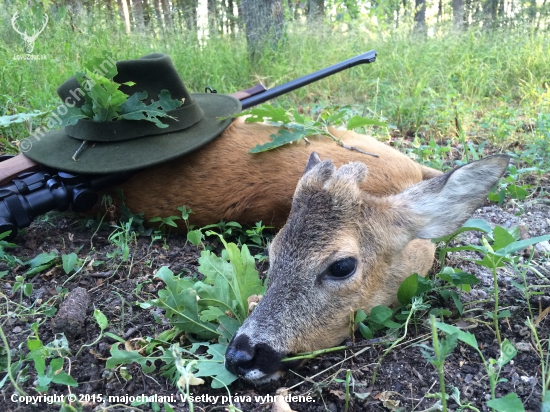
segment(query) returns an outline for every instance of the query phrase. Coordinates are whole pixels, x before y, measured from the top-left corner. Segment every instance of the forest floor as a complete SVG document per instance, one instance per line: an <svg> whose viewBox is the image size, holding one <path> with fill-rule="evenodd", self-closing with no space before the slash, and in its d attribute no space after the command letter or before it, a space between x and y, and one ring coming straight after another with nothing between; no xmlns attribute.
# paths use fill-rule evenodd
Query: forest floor
<svg viewBox="0 0 550 412"><path fill-rule="evenodd" d="M87 312L77 323L74 335L68 342L71 354L66 356L65 369L79 384L70 391L83 401L83 410L138 411L162 410L148 404L133 407L122 399L116 400L107 396L173 395L176 402L169 402L174 411L188 411L189 407L180 397L176 388L166 378L153 373L144 373L137 363L126 365L125 369L108 370L105 365L115 339L104 335L97 341L101 331L91 312L98 308L109 320L106 331L118 336L131 345L140 340L156 336L170 327L157 308L143 309L135 303L157 298L157 291L165 285L153 276L160 267L167 266L175 273L197 274L199 250L180 235L170 235L165 248L159 241L152 243L149 237L138 237L130 261L114 270L91 262L108 262L116 247L109 240L112 229L101 229L93 236L93 230L83 228L85 221L75 216L58 214L35 223L16 239L16 247L4 250L24 263L44 252L62 254L77 253L79 258L88 262L77 274L67 275L59 264L26 279L32 286L31 296L12 292L19 278L28 270L28 266L16 265L0 281L7 317L3 319L2 327L12 352L12 362L25 355L33 322L39 323L38 335L44 344L54 341L54 317L48 317L40 307L45 301L58 309L65 289L83 288L90 298ZM300 402L289 402L294 411L345 411L347 397L350 411L429 411L438 401L429 395L439 392L439 379L435 368L425 359L418 344L432 345L429 325L426 317L410 327L406 338L381 361L375 383L371 378L387 345L372 345L355 357L365 339L357 332L355 343L349 350L325 355L309 361L296 371L285 375L280 381L261 386L255 386L240 380L229 386L235 406L245 412L275 410L269 402L263 404L258 396L274 395L280 387L290 388L293 396L304 396ZM508 268L499 269L500 307L510 311L511 316L500 319L500 333L517 347L519 353L502 369L501 377L507 380L498 384L495 396L501 397L513 391L518 395L527 411L541 411L541 362L533 337L525 323L528 313L526 297L512 282L522 283ZM447 323L456 323L474 334L486 359L499 357L499 349L489 318L484 315L493 309L491 272L464 259L470 252L454 252L447 257L447 264L475 275L482 281L461 297L470 311L460 319L446 319ZM460 342L444 364L447 393L457 387L461 402L481 411L489 410L484 402L491 398L488 377L477 351ZM547 196L498 206L489 202L473 216L507 228L520 225L526 238L550 233L550 202ZM550 262L547 242L536 246L532 267L526 274L527 285L550 285ZM211 389L208 383L191 387L191 395L204 397L194 401L194 411L225 410L227 391ZM550 319L544 309L550 307L549 293L531 295L530 304L538 321L538 334L545 342L550 333ZM1 411L60 411L59 406L39 402L34 405L12 402L13 386L4 385ZM36 369L27 364L27 372L20 375L19 385L27 394L36 395ZM455 241L455 245L480 244L481 232L465 232ZM66 385L51 383L47 395L68 394ZM540 194L550 192L549 178L541 180ZM448 402L450 410L462 410L452 397ZM352 372L346 397L346 370ZM261 275L267 270L265 262L258 268ZM0 261L0 272L9 268ZM457 314L451 302L448 308Z"/></svg>

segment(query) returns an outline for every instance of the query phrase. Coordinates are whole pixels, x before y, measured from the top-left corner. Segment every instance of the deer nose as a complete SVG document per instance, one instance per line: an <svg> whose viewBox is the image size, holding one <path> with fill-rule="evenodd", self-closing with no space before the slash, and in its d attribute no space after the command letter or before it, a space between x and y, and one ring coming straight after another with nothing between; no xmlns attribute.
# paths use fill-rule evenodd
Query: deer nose
<svg viewBox="0 0 550 412"><path fill-rule="evenodd" d="M225 367L232 373L238 376L244 377L250 369L254 368L254 361L255 349L250 343L248 336L244 335L238 335L232 340L227 349L225 355Z"/></svg>

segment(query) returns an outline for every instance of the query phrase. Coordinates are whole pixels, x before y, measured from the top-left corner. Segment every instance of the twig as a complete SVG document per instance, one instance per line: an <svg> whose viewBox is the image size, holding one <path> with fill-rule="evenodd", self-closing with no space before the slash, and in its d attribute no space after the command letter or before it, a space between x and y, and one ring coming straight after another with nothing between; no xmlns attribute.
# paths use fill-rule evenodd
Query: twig
<svg viewBox="0 0 550 412"><path fill-rule="evenodd" d="M379 155L377 154L364 151L354 146L349 146L342 142L337 142L337 144L346 149L359 152L363 154L375 157L379 157Z"/></svg>
<svg viewBox="0 0 550 412"><path fill-rule="evenodd" d="M416 405L415 407L414 405L413 411L415 411L420 405L426 397L426 394L430 392L437 382L437 380L434 380L431 386L426 393L419 401ZM413 399L416 400L418 399ZM411 398L412 400L412 397Z"/></svg>
<svg viewBox="0 0 550 412"><path fill-rule="evenodd" d="M347 131L343 134L338 137L334 136L326 126L326 135L333 140L340 146L346 149L359 152L363 154L369 155L375 157L379 157L379 155L377 154L372 153L364 151L354 146L351 146L347 145L341 141L341 139Z"/></svg>
<svg viewBox="0 0 550 412"><path fill-rule="evenodd" d="M81 153L84 148L84 147L87 143L87 141L85 139L80 146L76 151L72 157L72 158L75 162L78 161L77 158L77 156Z"/></svg>
<svg viewBox="0 0 550 412"><path fill-rule="evenodd" d="M320 355L344 350L349 349L355 349L367 347L375 344L390 343L395 339L388 339L376 338L368 340L357 345L346 345L340 346L303 353L300 353L295 356L289 358L285 358L280 361L284 362L305 359L312 359Z"/></svg>
<svg viewBox="0 0 550 412"><path fill-rule="evenodd" d="M89 277L98 278L107 278L113 275L114 271L113 270L109 270L111 271L92 273L93 274L88 274Z"/></svg>

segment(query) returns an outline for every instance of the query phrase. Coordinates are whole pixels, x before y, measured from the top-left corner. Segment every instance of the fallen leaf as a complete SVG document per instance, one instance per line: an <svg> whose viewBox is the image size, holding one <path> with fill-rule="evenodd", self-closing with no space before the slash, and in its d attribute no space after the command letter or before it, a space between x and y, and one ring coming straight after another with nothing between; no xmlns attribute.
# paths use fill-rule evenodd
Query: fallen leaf
<svg viewBox="0 0 550 412"><path fill-rule="evenodd" d="M188 382L189 384L190 385L201 385L205 383L205 381L204 380L200 378L196 378L192 373L189 373L187 377L183 375L179 378L178 382L178 386L181 388L185 388Z"/></svg>
<svg viewBox="0 0 550 412"><path fill-rule="evenodd" d="M344 392L340 390L334 389L330 390L329 392L332 394L338 397L339 399L344 400L345 400L346 396Z"/></svg>
<svg viewBox="0 0 550 412"><path fill-rule="evenodd" d="M392 391L385 391L375 396L375 399L382 401L384 407L390 410L391 411L395 411L399 408L400 402L399 400L395 400L391 399L391 396L396 396L400 395L396 392Z"/></svg>
<svg viewBox="0 0 550 412"><path fill-rule="evenodd" d="M371 394L371 392L362 392L364 393L355 392L354 394L356 398L360 400L364 400L368 398Z"/></svg>
<svg viewBox="0 0 550 412"><path fill-rule="evenodd" d="M96 351L90 348L89 353L93 355L96 359L105 361L109 358L107 357L105 357Z"/></svg>
<svg viewBox="0 0 550 412"><path fill-rule="evenodd" d="M279 388L276 392L275 399L272 405L272 407L271 412L295 412L286 401L284 398L288 395L288 389L283 387L284 388Z"/></svg>
<svg viewBox="0 0 550 412"><path fill-rule="evenodd" d="M264 295L259 295L256 294L249 296L247 300L248 304L248 316L250 315L253 310L258 304L263 296Z"/></svg>
<svg viewBox="0 0 550 412"><path fill-rule="evenodd" d="M455 323L455 324L457 328L464 330L476 328L478 325L477 323L469 321L461 320L460 320Z"/></svg>
<svg viewBox="0 0 550 412"><path fill-rule="evenodd" d="M535 321L534 325L537 327L543 319L547 316L550 311L550 306L549 306L541 312Z"/></svg>

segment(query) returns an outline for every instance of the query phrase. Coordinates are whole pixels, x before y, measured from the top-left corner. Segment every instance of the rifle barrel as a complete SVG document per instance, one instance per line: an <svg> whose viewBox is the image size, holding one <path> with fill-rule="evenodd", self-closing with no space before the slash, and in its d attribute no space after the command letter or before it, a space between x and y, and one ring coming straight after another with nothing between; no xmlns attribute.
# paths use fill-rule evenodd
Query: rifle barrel
<svg viewBox="0 0 550 412"><path fill-rule="evenodd" d="M242 101L242 109L245 110L253 106L260 104L297 89L311 83L329 76L336 73L360 64L366 64L374 62L376 59L376 50L372 50L362 54L330 66L313 73L301 77L284 84L269 89L262 93L247 98Z"/></svg>

